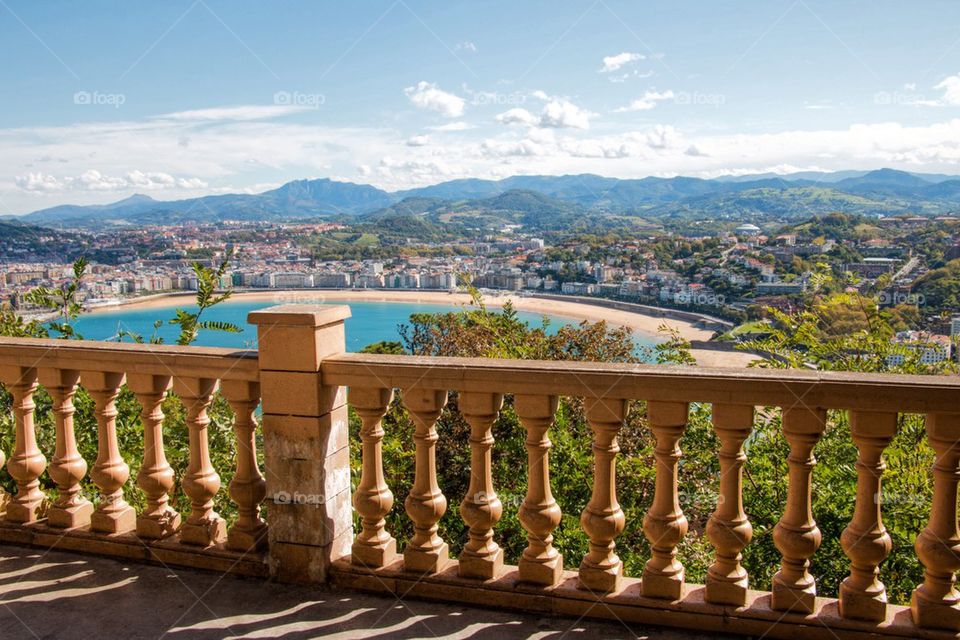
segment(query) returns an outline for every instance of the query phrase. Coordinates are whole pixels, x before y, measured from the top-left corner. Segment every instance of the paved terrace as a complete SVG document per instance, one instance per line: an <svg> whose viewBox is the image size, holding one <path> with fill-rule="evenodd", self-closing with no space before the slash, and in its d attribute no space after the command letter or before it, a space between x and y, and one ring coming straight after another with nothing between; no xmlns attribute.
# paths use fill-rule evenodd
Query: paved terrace
<svg viewBox="0 0 960 640"><path fill-rule="evenodd" d="M682 640L705 640L716 636L573 618L545 617L341 591L333 592L316 587L285 585L258 579L246 579L214 572L128 563L92 556L3 545L0 551L0 635L4 640L118 638L147 639L280 638L290 640L313 638L376 640L425 638L490 640L580 638Z"/></svg>

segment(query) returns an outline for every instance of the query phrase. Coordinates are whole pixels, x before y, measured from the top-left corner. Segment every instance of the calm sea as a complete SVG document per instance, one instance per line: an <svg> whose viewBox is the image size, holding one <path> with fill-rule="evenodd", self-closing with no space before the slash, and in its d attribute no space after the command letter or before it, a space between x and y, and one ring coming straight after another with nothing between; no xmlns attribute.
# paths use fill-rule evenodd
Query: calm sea
<svg viewBox="0 0 960 640"><path fill-rule="evenodd" d="M348 301L336 303L349 305L353 316L346 321L347 349L357 351L369 344L385 340L400 340L399 326L408 322L411 314L447 312L460 309L456 305L399 302ZM86 315L77 322L77 329L86 339L105 340L114 339L121 330L138 333L147 338L154 332L153 324L157 320L167 320L174 316L175 306L160 308L123 309ZM256 328L246 323L247 313L276 304L270 301L256 302L237 300L224 303L207 311L202 320L230 322L240 326L245 330L238 334L207 331L201 333L197 345L238 348L255 346ZM179 332L176 326L165 324L157 331L166 343L174 343ZM578 323L574 320L560 317L549 317L548 333L554 333L562 326ZM540 326L544 316L530 312L518 312L518 316L532 326ZM647 334L635 334L635 341L639 348L651 346L657 341ZM194 312L196 307L181 305Z"/></svg>

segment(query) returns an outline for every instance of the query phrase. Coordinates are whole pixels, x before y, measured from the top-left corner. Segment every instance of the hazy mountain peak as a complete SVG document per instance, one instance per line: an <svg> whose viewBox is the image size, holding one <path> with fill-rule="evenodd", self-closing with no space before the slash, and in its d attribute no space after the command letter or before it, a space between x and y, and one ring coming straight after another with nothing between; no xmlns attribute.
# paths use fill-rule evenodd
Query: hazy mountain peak
<svg viewBox="0 0 960 640"><path fill-rule="evenodd" d="M562 217L573 205L595 214L612 213L649 216L674 215L733 215L742 216L826 213L835 210L868 214L906 212L920 207L932 212L956 209L960 204L960 181L951 176L914 174L892 169L880 169L872 171L806 172L776 176L767 174L709 179L684 176L669 178L616 179L592 174L562 175L518 175L499 180L459 179L419 188L390 193L370 185L323 178L299 179L259 194L227 194L173 201L158 201L145 194L135 194L112 204L83 206L63 205L31 213L21 219L28 223L85 227L119 224L158 224L228 220L268 221L300 219L334 215L355 215L376 212L398 214L442 208L447 203L466 202L489 209L535 212L540 220L551 211Z"/></svg>

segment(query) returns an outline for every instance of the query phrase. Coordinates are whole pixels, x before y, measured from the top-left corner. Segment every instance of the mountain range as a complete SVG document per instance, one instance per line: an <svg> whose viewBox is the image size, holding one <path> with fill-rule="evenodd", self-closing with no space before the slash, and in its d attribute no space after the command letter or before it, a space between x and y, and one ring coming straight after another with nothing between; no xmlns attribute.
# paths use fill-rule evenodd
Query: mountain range
<svg viewBox="0 0 960 640"><path fill-rule="evenodd" d="M229 220L270 221L332 217L406 215L511 206L511 200L529 204L533 193L540 211L558 211L563 215L628 215L653 218L698 217L752 220L800 217L837 211L870 215L907 213L944 214L960 210L960 176L912 173L890 169L870 171L804 172L785 175L764 174L708 179L690 177L619 179L589 174L556 176L514 176L500 180L462 179L410 190L388 192L369 185L323 179L297 180L259 194L228 194L161 202L141 193L107 205L61 205L12 218L20 222L45 226L89 228Z"/></svg>

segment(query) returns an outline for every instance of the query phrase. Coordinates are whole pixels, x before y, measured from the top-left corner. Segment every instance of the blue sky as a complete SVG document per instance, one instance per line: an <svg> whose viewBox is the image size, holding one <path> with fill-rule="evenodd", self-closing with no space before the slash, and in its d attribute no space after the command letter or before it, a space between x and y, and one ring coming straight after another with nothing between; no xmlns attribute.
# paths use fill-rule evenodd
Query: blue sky
<svg viewBox="0 0 960 640"><path fill-rule="evenodd" d="M162 200L210 193L260 191L296 178L329 177L397 189L464 177L494 178L517 174L593 173L629 177L891 167L960 174L960 2L826 2L813 0L625 2L602 0L579 2L428 2L413 0L338 2L221 2L214 0L158 2L0 1L0 213L22 213L55 204L109 202L140 191Z"/></svg>

